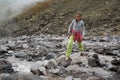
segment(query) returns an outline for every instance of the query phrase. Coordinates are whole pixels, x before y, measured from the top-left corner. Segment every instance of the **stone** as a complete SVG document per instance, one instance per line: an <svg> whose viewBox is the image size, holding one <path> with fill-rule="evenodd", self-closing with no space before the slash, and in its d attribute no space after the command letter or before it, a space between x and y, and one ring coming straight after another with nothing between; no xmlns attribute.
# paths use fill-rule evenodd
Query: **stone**
<svg viewBox="0 0 120 80"><path fill-rule="evenodd" d="M26 58L28 56L25 52L21 51L21 52L14 53L14 56L17 58Z"/></svg>
<svg viewBox="0 0 120 80"><path fill-rule="evenodd" d="M70 65L72 60L70 57L68 60L65 60L65 57L59 57L57 60L57 65L59 66L66 67Z"/></svg>
<svg viewBox="0 0 120 80"><path fill-rule="evenodd" d="M61 69L51 69L48 71L54 74L58 74L60 70Z"/></svg>
<svg viewBox="0 0 120 80"><path fill-rule="evenodd" d="M67 60L65 60L65 58L61 60L58 64L58 66L61 66L66 67L70 65L71 63L71 59L70 58Z"/></svg>
<svg viewBox="0 0 120 80"><path fill-rule="evenodd" d="M41 71L44 75L47 75L47 71L45 67L40 67L38 68L40 72Z"/></svg>
<svg viewBox="0 0 120 80"><path fill-rule="evenodd" d="M80 71L82 71L80 67L77 65L71 65L66 68L66 69L68 72L68 74L72 74L76 73Z"/></svg>
<svg viewBox="0 0 120 80"><path fill-rule="evenodd" d="M51 53L45 56L45 60L49 60L55 58L55 55Z"/></svg>
<svg viewBox="0 0 120 80"><path fill-rule="evenodd" d="M89 78L85 80L106 80L104 78L100 77L89 77Z"/></svg>
<svg viewBox="0 0 120 80"><path fill-rule="evenodd" d="M95 52L99 54L104 54L103 50L105 49L101 48L97 49L99 48L93 50L95 51Z"/></svg>
<svg viewBox="0 0 120 80"><path fill-rule="evenodd" d="M0 55L7 53L8 51L0 49Z"/></svg>
<svg viewBox="0 0 120 80"><path fill-rule="evenodd" d="M48 69L56 69L57 67L57 65L55 61L53 60L49 60L51 61L48 61L47 65L45 67Z"/></svg>
<svg viewBox="0 0 120 80"><path fill-rule="evenodd" d="M108 38L106 37L99 39L100 42L109 42Z"/></svg>
<svg viewBox="0 0 120 80"><path fill-rule="evenodd" d="M56 75L61 76L62 75L66 75L67 74L67 70L64 68L60 68L56 69L50 69L49 72Z"/></svg>
<svg viewBox="0 0 120 80"><path fill-rule="evenodd" d="M47 74L46 69L47 68L41 67L37 68L31 68L30 71L31 72L36 75L46 75Z"/></svg>
<svg viewBox="0 0 120 80"><path fill-rule="evenodd" d="M41 75L47 75L47 71L45 67L41 64L40 63L42 62L36 62L35 64L30 67L30 72L34 73L32 74Z"/></svg>
<svg viewBox="0 0 120 80"><path fill-rule="evenodd" d="M99 58L97 54L93 54L92 57L96 59L100 59Z"/></svg>
<svg viewBox="0 0 120 80"><path fill-rule="evenodd" d="M64 75L68 73L68 71L64 68L60 68L59 71L58 75L59 74L60 75Z"/></svg>
<svg viewBox="0 0 120 80"><path fill-rule="evenodd" d="M12 64L9 62L5 60L0 60L0 73L13 73L14 71L12 68Z"/></svg>
<svg viewBox="0 0 120 80"><path fill-rule="evenodd" d="M101 67L101 65L99 61L99 59L96 59L92 57L88 58L88 65L92 67Z"/></svg>
<svg viewBox="0 0 120 80"><path fill-rule="evenodd" d="M117 67L110 67L109 70L115 72L117 72L119 68Z"/></svg>
<svg viewBox="0 0 120 80"><path fill-rule="evenodd" d="M105 55L117 56L117 54L113 52L113 49L108 49L110 48L106 49L106 47L103 51Z"/></svg>
<svg viewBox="0 0 120 80"><path fill-rule="evenodd" d="M105 48L97 48L99 49L94 49L95 52L99 54L111 55L112 56L117 56L117 54L112 51L114 50L107 48L109 49Z"/></svg>
<svg viewBox="0 0 120 80"><path fill-rule="evenodd" d="M111 61L111 64L116 65L120 65L120 58L119 60L115 59Z"/></svg>

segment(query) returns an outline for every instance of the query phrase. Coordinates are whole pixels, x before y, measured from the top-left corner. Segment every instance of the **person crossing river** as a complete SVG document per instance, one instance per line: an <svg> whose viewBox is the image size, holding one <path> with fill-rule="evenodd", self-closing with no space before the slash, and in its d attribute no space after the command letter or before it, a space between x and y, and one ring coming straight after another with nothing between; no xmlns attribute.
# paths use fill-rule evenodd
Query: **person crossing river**
<svg viewBox="0 0 120 80"><path fill-rule="evenodd" d="M68 32L68 37L69 39L67 47L66 55L66 59L67 61L70 57L72 51L73 43L74 42L76 42L77 41L79 49L80 49L81 53L82 56L83 54L84 48L82 44L83 39L85 34L85 29L84 22L81 17L81 13L79 12L76 13L76 18L72 20L71 24L69 25Z"/></svg>

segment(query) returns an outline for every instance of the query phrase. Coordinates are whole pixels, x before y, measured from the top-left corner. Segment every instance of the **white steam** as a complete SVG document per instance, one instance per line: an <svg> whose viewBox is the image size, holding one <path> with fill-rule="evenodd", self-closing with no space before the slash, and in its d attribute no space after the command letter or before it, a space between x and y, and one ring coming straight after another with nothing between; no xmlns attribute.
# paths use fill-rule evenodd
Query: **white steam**
<svg viewBox="0 0 120 80"><path fill-rule="evenodd" d="M30 8L32 5L36 4L36 3L41 1L41 2L46 0L0 0L0 20L9 18L10 17L16 16L17 15L23 12L23 10Z"/></svg>

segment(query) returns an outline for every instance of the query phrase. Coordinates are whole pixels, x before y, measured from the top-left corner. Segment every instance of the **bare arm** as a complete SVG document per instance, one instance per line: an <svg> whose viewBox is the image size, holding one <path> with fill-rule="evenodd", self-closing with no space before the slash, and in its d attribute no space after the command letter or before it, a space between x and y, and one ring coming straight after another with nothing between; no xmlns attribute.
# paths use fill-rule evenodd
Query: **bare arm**
<svg viewBox="0 0 120 80"><path fill-rule="evenodd" d="M73 23L74 21L73 19L68 28L68 35L70 33L73 27Z"/></svg>

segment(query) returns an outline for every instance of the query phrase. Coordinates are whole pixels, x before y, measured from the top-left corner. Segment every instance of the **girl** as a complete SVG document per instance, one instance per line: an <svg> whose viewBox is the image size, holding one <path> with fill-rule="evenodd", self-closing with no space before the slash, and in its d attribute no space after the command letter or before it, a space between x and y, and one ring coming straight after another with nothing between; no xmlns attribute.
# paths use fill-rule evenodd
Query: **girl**
<svg viewBox="0 0 120 80"><path fill-rule="evenodd" d="M79 48L81 52L85 51L84 50L82 43L85 32L84 22L81 18L81 13L77 12L76 15L76 19L73 19L70 25L69 26L68 31L68 35L69 41L68 42L66 55L66 59L67 61L70 57L72 51L73 41L77 41L78 45ZM83 53L80 54L82 55Z"/></svg>

